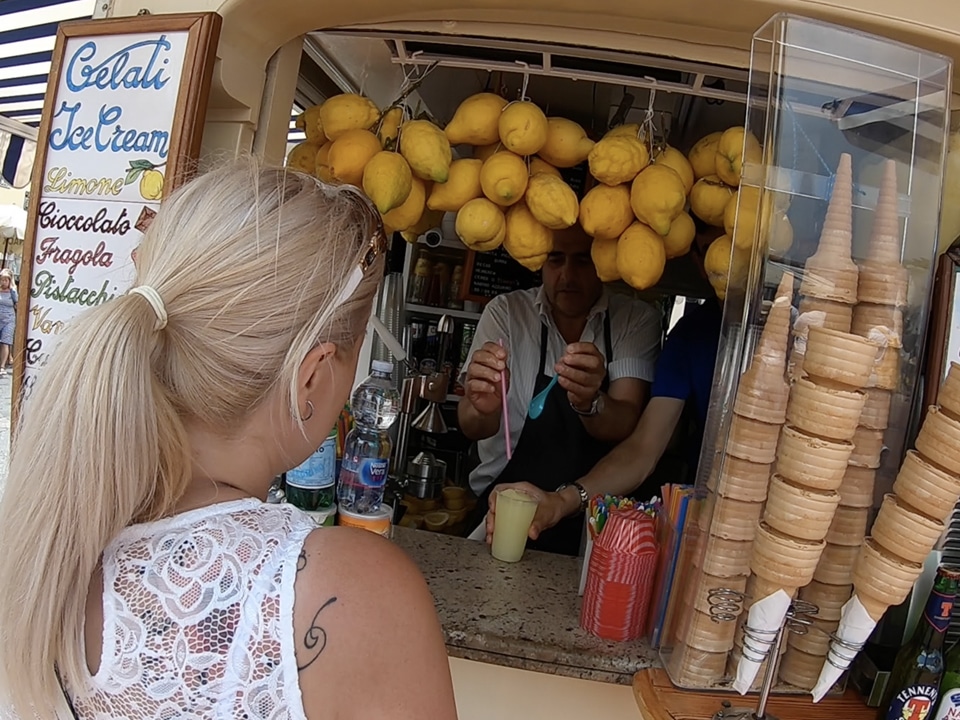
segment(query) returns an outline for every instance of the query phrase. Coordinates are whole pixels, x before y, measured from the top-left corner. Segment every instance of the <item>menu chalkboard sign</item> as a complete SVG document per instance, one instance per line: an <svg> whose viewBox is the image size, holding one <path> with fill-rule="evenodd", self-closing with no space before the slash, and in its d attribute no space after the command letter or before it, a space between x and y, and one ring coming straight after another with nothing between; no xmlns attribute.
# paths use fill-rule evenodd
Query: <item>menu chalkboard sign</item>
<svg viewBox="0 0 960 720"><path fill-rule="evenodd" d="M37 170L34 174L21 274L21 299L17 319L15 380L21 402L28 399L39 374L67 328L78 315L127 291L135 276L133 254L162 200L186 175L183 163L197 159L221 20L214 12L88 21L62 24L58 31L38 142Z"/></svg>
<svg viewBox="0 0 960 720"><path fill-rule="evenodd" d="M494 251L483 253L472 251L467 256L465 290L463 299L484 303L498 295L520 289L526 289L540 285L540 274L526 269L518 263L501 247Z"/></svg>

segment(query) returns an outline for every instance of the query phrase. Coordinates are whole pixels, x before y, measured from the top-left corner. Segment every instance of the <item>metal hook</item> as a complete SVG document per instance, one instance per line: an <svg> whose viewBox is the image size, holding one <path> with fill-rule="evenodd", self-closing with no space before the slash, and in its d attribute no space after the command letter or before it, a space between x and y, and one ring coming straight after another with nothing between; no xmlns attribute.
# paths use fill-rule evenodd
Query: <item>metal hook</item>
<svg viewBox="0 0 960 720"><path fill-rule="evenodd" d="M523 77L523 81L519 101L528 101L527 92L530 76L528 63L517 60L516 64L524 68Z"/></svg>

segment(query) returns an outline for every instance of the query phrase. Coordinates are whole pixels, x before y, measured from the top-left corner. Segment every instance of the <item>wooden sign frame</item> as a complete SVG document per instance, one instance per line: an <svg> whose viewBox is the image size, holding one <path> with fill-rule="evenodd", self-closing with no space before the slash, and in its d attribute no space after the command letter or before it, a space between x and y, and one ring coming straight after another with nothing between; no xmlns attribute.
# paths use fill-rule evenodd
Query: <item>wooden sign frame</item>
<svg viewBox="0 0 960 720"><path fill-rule="evenodd" d="M26 365L28 329L39 209L42 201L51 130L64 68L64 58L68 40L154 33L187 33L186 44L169 139L164 182L164 197L178 184L184 182L194 170L199 155L222 19L217 13L191 13L187 14L149 15L101 20L88 20L63 23L58 29L39 132L37 156L34 163L20 280L15 335L14 356L12 427L16 428L21 402Z"/></svg>

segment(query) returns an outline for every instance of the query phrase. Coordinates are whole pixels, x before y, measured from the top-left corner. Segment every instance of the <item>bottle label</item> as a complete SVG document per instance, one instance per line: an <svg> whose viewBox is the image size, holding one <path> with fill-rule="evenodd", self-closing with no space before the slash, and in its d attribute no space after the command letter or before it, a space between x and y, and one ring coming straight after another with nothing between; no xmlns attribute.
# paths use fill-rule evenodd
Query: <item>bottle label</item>
<svg viewBox="0 0 960 720"><path fill-rule="evenodd" d="M367 488L382 488L386 485L388 473L389 460L377 458L359 458L355 456L349 459L345 459L343 463L343 469L356 477L358 483Z"/></svg>
<svg viewBox="0 0 960 720"><path fill-rule="evenodd" d="M924 614L925 619L933 628L937 633L945 633L950 625L954 603L954 596L939 593L934 590L931 593Z"/></svg>
<svg viewBox="0 0 960 720"><path fill-rule="evenodd" d="M324 442L318 450L299 466L286 473L286 485L304 489L320 489L334 486L336 477L336 435L331 435Z"/></svg>
<svg viewBox="0 0 960 720"><path fill-rule="evenodd" d="M938 689L932 686L924 685L912 685L899 692L891 703L886 716L887 720L932 720L932 712L935 707L938 696Z"/></svg>
<svg viewBox="0 0 960 720"><path fill-rule="evenodd" d="M934 720L960 720L960 688L950 688L942 693L942 698Z"/></svg>

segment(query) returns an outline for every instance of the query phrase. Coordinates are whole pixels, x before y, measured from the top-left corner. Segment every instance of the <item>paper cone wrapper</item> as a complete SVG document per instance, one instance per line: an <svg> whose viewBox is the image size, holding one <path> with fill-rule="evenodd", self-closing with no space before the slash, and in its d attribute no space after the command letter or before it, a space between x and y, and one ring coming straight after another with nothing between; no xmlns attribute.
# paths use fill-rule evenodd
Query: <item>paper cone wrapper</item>
<svg viewBox="0 0 960 720"><path fill-rule="evenodd" d="M742 646L735 643L734 648L729 655L726 671L727 676L735 677L739 666L742 661ZM766 674L767 666L769 662L769 658L760 664L748 692L759 692L761 688Z"/></svg>
<svg viewBox="0 0 960 720"><path fill-rule="evenodd" d="M777 454L776 471L778 475L798 485L822 491L833 491L839 488L847 471L848 461L853 449L852 443L843 441L831 441L809 435L789 425L782 428Z"/></svg>
<svg viewBox="0 0 960 720"><path fill-rule="evenodd" d="M691 648L712 653L728 653L732 648L737 624L733 622L715 622L710 615L693 609L688 617L689 621L684 634L685 644Z"/></svg>
<svg viewBox="0 0 960 720"><path fill-rule="evenodd" d="M680 643L673 647L667 666L668 672L672 680L680 687L695 688L702 688L709 687L724 677L728 660L728 652L706 652Z"/></svg>
<svg viewBox="0 0 960 720"><path fill-rule="evenodd" d="M875 617L871 614L876 611L875 606L870 610L862 604L862 599L855 594L842 609L842 616L836 634L842 641L856 645L861 645L866 642L886 608ZM814 702L818 702L824 698L856 656L852 651L832 642L828 658L823 664L816 684L812 691Z"/></svg>
<svg viewBox="0 0 960 720"><path fill-rule="evenodd" d="M753 544L750 568L755 574L781 587L792 588L802 587L811 581L825 545L824 541L808 541L785 535L775 530L762 522L757 530L757 534Z"/></svg>
<svg viewBox="0 0 960 720"><path fill-rule="evenodd" d="M796 381L792 389L787 412L787 422L808 434L835 440L846 441L852 440L865 402L865 395L858 391L833 387L817 383L807 379Z"/></svg>
<svg viewBox="0 0 960 720"><path fill-rule="evenodd" d="M711 611L710 593L715 590L729 590L734 592L745 593L747 585L747 577L741 576L730 578L721 578L699 572L688 587L693 587L693 606L695 610L709 615Z"/></svg>
<svg viewBox="0 0 960 720"><path fill-rule="evenodd" d="M764 423L741 416L734 413L731 422L726 447L727 454L749 461L762 464L772 464L776 457L776 450L780 429L779 425Z"/></svg>
<svg viewBox="0 0 960 720"><path fill-rule="evenodd" d="M931 406L924 421L916 441L916 448L923 458L942 468L955 476L960 476L960 422L954 420L943 413L936 406Z"/></svg>
<svg viewBox="0 0 960 720"><path fill-rule="evenodd" d="M851 326L851 333L868 339L878 332L885 337L889 345L895 347L902 347L903 325L903 316L902 311L898 306L861 303L854 307Z"/></svg>
<svg viewBox="0 0 960 720"><path fill-rule="evenodd" d="M802 487L776 475L772 478L763 517L764 522L771 528L787 536L810 541L821 541L826 537L840 500L839 492L833 491L821 491Z"/></svg>
<svg viewBox="0 0 960 720"><path fill-rule="evenodd" d="M850 457L849 464L865 468L875 469L880 467L882 453L885 448L884 441L885 430L873 430L862 426L858 426L853 438L854 449Z"/></svg>
<svg viewBox="0 0 960 720"><path fill-rule="evenodd" d="M946 522L960 497L960 479L936 467L924 460L916 451L912 450L907 452L905 458L893 487L893 492L897 495L899 500L916 509L926 516Z"/></svg>
<svg viewBox="0 0 960 720"><path fill-rule="evenodd" d="M840 332L847 333L851 331L854 306L847 304L805 296L800 298L797 323L809 327L821 327Z"/></svg>
<svg viewBox="0 0 960 720"><path fill-rule="evenodd" d="M745 588L746 597L744 604L744 609L749 610L753 603L774 594L779 590L783 591L791 600L797 596L799 588L795 587L784 586L780 583L771 581L763 577L753 574L751 574L747 581Z"/></svg>
<svg viewBox="0 0 960 720"><path fill-rule="evenodd" d="M882 264L866 261L861 266L859 271L857 298L858 303L866 303L902 307L907 304L909 284L909 272L899 263Z"/></svg>
<svg viewBox="0 0 960 720"><path fill-rule="evenodd" d="M780 589L770 596L754 601L749 610L746 622L747 626L760 634L762 638L773 641L785 618L792 599ZM755 644L748 633L744 639L744 653L739 664L733 688L742 695L748 693L757 676L761 664L770 650L769 644ZM753 658L749 657L753 653Z"/></svg>
<svg viewBox="0 0 960 720"><path fill-rule="evenodd" d="M877 604L884 604L888 607L899 604L905 600L922 571L922 565L904 560L894 555L868 537L860 548L860 553L854 566L852 576L855 592L862 599L870 598Z"/></svg>
<svg viewBox="0 0 960 720"><path fill-rule="evenodd" d="M829 650L831 641L830 635L838 629L839 620L827 620L819 617L812 620L812 624L804 634L790 633L788 640L788 644L791 649L798 650L808 655L825 658ZM819 675L820 665L816 664L812 679L807 689L812 689Z"/></svg>
<svg viewBox="0 0 960 720"><path fill-rule="evenodd" d="M826 653L822 655L813 655L790 646L781 663L779 670L779 679L786 683L805 690L811 690L816 684Z"/></svg>
<svg viewBox="0 0 960 720"><path fill-rule="evenodd" d="M874 542L891 555L908 562L922 564L946 529L943 522L924 515L900 501L898 497L892 493L885 496L879 512L871 531Z"/></svg>
<svg viewBox="0 0 960 720"><path fill-rule="evenodd" d="M898 208L898 196L895 160L886 160L884 170L884 175L881 183L868 250L867 260L874 263L899 263L901 259L902 244Z"/></svg>
<svg viewBox="0 0 960 720"><path fill-rule="evenodd" d="M824 584L815 580L800 590L800 598L817 606L820 610L816 613L817 617L827 621L839 621L841 616L841 610L852 594L852 585L843 585L837 586Z"/></svg>
<svg viewBox="0 0 960 720"><path fill-rule="evenodd" d="M840 546L827 543L814 574L814 580L827 585L848 586L853 583L853 570L860 553L860 548L856 546Z"/></svg>
<svg viewBox="0 0 960 720"><path fill-rule="evenodd" d="M826 538L828 544L835 545L859 547L862 543L866 534L870 510L868 508L838 507Z"/></svg>
<svg viewBox="0 0 960 720"><path fill-rule="evenodd" d="M707 485L708 489L718 493L722 496L744 501L761 503L765 501L772 469L770 464L753 463L730 455L723 457L719 470L716 464Z"/></svg>
<svg viewBox="0 0 960 720"><path fill-rule="evenodd" d="M807 376L815 381L820 378L855 388L862 388L868 383L877 361L878 347L866 339L856 335L819 328L810 327L808 334L804 364L804 371Z"/></svg>
<svg viewBox="0 0 960 720"><path fill-rule="evenodd" d="M868 384L869 388L878 388L892 391L899 389L900 383L901 349L896 347L889 346L880 348L877 362Z"/></svg>
<svg viewBox="0 0 960 720"><path fill-rule="evenodd" d="M947 375L939 390L938 397L938 403L944 413L953 417L953 419L960 419L960 365L954 362L951 362Z"/></svg>
<svg viewBox="0 0 960 720"><path fill-rule="evenodd" d="M839 490L841 497L840 506L852 508L872 508L874 501L874 492L877 471L875 469L859 467L850 465L847 469Z"/></svg>
<svg viewBox="0 0 960 720"><path fill-rule="evenodd" d="M702 534L699 541L699 546L693 558L694 565L700 568L704 573L717 577L730 578L750 575L750 562L752 555L752 542L728 540L707 534Z"/></svg>
<svg viewBox="0 0 960 720"><path fill-rule="evenodd" d="M762 502L748 502L718 495L714 493L708 493L706 505L699 518L700 529L718 537L731 540L752 541L764 506Z"/></svg>
<svg viewBox="0 0 960 720"><path fill-rule="evenodd" d="M888 426L893 395L891 391L878 388L868 388L863 391L866 397L864 407L859 422L860 426L874 430L886 430Z"/></svg>

